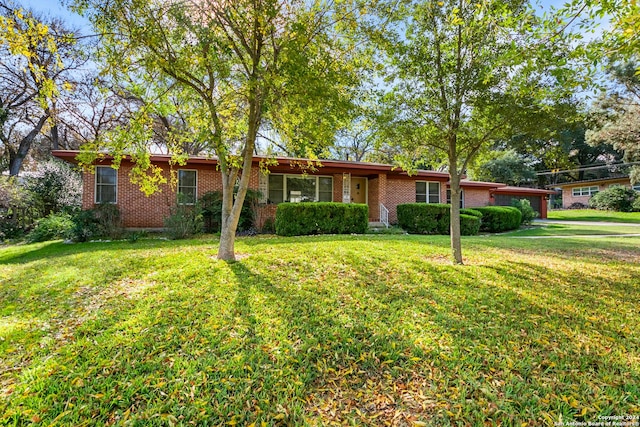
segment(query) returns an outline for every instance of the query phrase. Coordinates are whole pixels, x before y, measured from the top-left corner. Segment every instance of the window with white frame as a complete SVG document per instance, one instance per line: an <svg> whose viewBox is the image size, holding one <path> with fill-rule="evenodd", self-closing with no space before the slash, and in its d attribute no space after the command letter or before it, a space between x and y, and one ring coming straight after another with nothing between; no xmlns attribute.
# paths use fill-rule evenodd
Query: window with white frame
<svg viewBox="0 0 640 427"><path fill-rule="evenodd" d="M108 166L97 166L95 170L95 204L113 204L117 203L117 170L114 169Z"/></svg>
<svg viewBox="0 0 640 427"><path fill-rule="evenodd" d="M333 199L333 177L273 174L269 174L268 185L268 203L275 204L286 202L312 202L316 201L329 202Z"/></svg>
<svg viewBox="0 0 640 427"><path fill-rule="evenodd" d="M416 181L416 203L440 203L440 182L434 182Z"/></svg>
<svg viewBox="0 0 640 427"><path fill-rule="evenodd" d="M461 189L460 200L460 207L461 209L464 208L464 190ZM451 204L451 190L449 189L447 189L447 204Z"/></svg>
<svg viewBox="0 0 640 427"><path fill-rule="evenodd" d="M577 187L572 189L572 194L574 197L585 196L591 196L599 192L599 187L597 186L588 186L584 187Z"/></svg>
<svg viewBox="0 0 640 427"><path fill-rule="evenodd" d="M178 170L178 204L192 205L196 203L197 195L197 170Z"/></svg>
<svg viewBox="0 0 640 427"><path fill-rule="evenodd" d="M632 188L634 190L640 192L640 184L635 184L637 185L633 185Z"/></svg>

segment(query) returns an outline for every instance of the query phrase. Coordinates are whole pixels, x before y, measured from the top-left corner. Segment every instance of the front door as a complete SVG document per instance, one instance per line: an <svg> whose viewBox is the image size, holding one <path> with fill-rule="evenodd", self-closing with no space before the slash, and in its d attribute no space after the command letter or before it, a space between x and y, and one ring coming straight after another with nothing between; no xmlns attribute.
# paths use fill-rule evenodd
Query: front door
<svg viewBox="0 0 640 427"><path fill-rule="evenodd" d="M353 177L351 179L351 203L356 203L367 204L367 178Z"/></svg>

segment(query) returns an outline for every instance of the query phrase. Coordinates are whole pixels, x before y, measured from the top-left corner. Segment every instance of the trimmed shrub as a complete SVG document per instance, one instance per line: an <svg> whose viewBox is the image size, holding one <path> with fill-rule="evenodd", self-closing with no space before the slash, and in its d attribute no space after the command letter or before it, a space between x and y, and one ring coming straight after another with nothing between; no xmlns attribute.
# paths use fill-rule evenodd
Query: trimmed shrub
<svg viewBox="0 0 640 427"><path fill-rule="evenodd" d="M197 205L178 205L173 208L170 215L164 219L165 231L169 238L174 240L187 238L201 232L203 228L202 213L200 207Z"/></svg>
<svg viewBox="0 0 640 427"><path fill-rule="evenodd" d="M638 196L637 192L632 189L620 185L616 186L612 186L592 196L589 202L590 207L600 210L608 210L622 212L631 212L633 209L634 202Z"/></svg>
<svg viewBox="0 0 640 427"><path fill-rule="evenodd" d="M640 212L640 196L636 198L632 206L632 211L635 212Z"/></svg>
<svg viewBox="0 0 640 427"><path fill-rule="evenodd" d="M481 223L481 217L465 214L460 214L460 223L461 235L469 236L478 235Z"/></svg>
<svg viewBox="0 0 640 427"><path fill-rule="evenodd" d="M27 240L32 243L58 239L63 238L67 238L74 226L74 223L70 214L64 213L51 213L50 215L37 221L35 228L27 235Z"/></svg>
<svg viewBox="0 0 640 427"><path fill-rule="evenodd" d="M521 211L514 207L498 206L487 206L483 207L474 208L483 214L480 229L480 231L491 232L500 232L518 229L520 227L522 220L522 216Z"/></svg>
<svg viewBox="0 0 640 427"><path fill-rule="evenodd" d="M482 212L478 211L477 209L471 208L464 208L460 210L460 213L465 215L469 215L477 217L481 219L483 215L482 216Z"/></svg>
<svg viewBox="0 0 640 427"><path fill-rule="evenodd" d="M397 210L399 225L410 234L435 234L446 235L450 234L450 204L435 204L413 203L398 205ZM468 209L462 209L460 217L461 235L477 235L480 228L482 213L476 210Z"/></svg>
<svg viewBox="0 0 640 427"><path fill-rule="evenodd" d="M532 208L529 199L512 199L511 206L515 207L520 211L522 215L521 224L530 225L533 220L538 216L538 213Z"/></svg>
<svg viewBox="0 0 640 427"><path fill-rule="evenodd" d="M409 233L414 234L449 234L450 222L450 205L443 204L411 203L409 204L401 204L397 206L397 210L398 224Z"/></svg>
<svg viewBox="0 0 640 427"><path fill-rule="evenodd" d="M300 203L282 203L277 206L275 225L276 234L283 236L288 236L318 234L346 234L355 233L362 234L366 232L368 227L368 206L364 204L349 204L330 202L304 202Z"/></svg>

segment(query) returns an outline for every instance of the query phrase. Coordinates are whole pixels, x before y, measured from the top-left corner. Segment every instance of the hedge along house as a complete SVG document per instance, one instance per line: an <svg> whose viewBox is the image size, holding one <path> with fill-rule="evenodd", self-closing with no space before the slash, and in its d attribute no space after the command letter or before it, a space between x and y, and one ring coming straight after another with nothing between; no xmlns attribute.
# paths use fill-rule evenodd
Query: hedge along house
<svg viewBox="0 0 640 427"><path fill-rule="evenodd" d="M268 218L275 218L277 204L310 201L319 201L368 204L369 210L369 220L374 223L391 224L397 222L396 206L405 203L447 203L449 173L420 170L410 176L407 172L389 165L372 163L328 160L314 161L303 159L276 157L277 165L267 166L269 173L261 173L259 163L267 158L256 156L253 161L249 188L259 191L261 195L257 226L261 226ZM161 184L159 191L147 197L136 185L130 182L129 175L133 167L131 160L123 159L118 170L112 169L110 156L95 162L95 172L83 171L83 209L90 209L100 204L114 204L118 206L125 227L155 229L163 227L164 221L178 201L179 192L181 203L193 204L207 192L222 191L222 176L217 170L217 159L191 156L184 166L170 165L170 155L152 155L151 162L162 169L168 184ZM546 200L551 191L507 186L503 184L463 180L461 184L463 192L462 207L510 204L511 198L528 198L542 218L546 218L547 207ZM75 164L79 151L55 150L52 155ZM173 189L169 184L172 167L177 173L177 185Z"/></svg>
<svg viewBox="0 0 640 427"><path fill-rule="evenodd" d="M574 207L588 206L590 198L595 194L599 192L607 189L613 186L622 186L633 189L640 192L640 185L632 185L629 177L614 177L616 178L598 179L578 181L568 183L556 184L552 187L561 189L562 193L562 207L566 209Z"/></svg>

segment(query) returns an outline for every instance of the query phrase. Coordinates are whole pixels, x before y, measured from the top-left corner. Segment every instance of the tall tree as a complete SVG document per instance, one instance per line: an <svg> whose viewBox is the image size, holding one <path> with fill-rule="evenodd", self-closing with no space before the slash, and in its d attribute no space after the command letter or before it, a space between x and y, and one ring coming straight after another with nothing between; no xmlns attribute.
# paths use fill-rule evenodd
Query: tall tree
<svg viewBox="0 0 640 427"><path fill-rule="evenodd" d="M497 152L494 158L478 165L473 174L473 178L481 181L500 182L516 186L522 186L533 183L535 176L535 171L531 165L531 159L517 153L513 150L506 150L508 151Z"/></svg>
<svg viewBox="0 0 640 427"><path fill-rule="evenodd" d="M609 68L609 74L615 83L592 107L591 112L592 119L591 127L586 134L587 143L595 147L605 144L611 144L616 149L624 153L624 159L627 163L640 161L640 79L637 73L639 61L634 60L629 62L615 63ZM635 184L640 182L640 166L634 165L630 170L631 181Z"/></svg>
<svg viewBox="0 0 640 427"><path fill-rule="evenodd" d="M394 85L388 96L388 104L396 117L388 123L391 131L413 156L420 149L442 153L447 158L451 192L451 246L453 263L463 263L460 235L460 180L468 165L482 148L494 141L515 133L519 123L526 122L530 112L548 108L550 97L564 95L557 88L557 83L567 86L574 83L568 60L572 52L552 25L538 18L527 1L486 0L482 1L456 0L424 1L408 2L407 12L396 33L387 39L386 46L391 58L389 79ZM408 158L402 166L412 168Z"/></svg>
<svg viewBox="0 0 640 427"><path fill-rule="evenodd" d="M59 20L46 20L20 8L11 2L2 0L0 4L0 145L11 175L16 175L20 172L23 162L40 134L47 129L54 149L57 148L59 138L57 112L57 103L61 93L71 90L72 71L87 61L79 52L74 34Z"/></svg>
<svg viewBox="0 0 640 427"><path fill-rule="evenodd" d="M128 90L146 99L146 108L141 109L128 128L110 138L102 138L93 149L106 148L118 158L124 153L132 155L142 178L159 177L150 164L147 142L151 141L152 115L157 112L164 116L176 110L176 105L168 97L177 96L190 101L188 111L181 111L201 142L205 142L218 159L223 185L222 224L218 259L235 260L234 247L235 235L242 206L248 187L257 135L267 123L295 144L303 146L315 138L296 138L302 127L310 136L323 127L311 120L302 122L293 120L298 115L306 117L324 114L345 97L341 88L350 83L351 76L340 67L345 63L344 38L339 37L340 27L349 28L348 22L356 11L349 3L296 0L172 0L161 2L149 2L145 0L76 0L76 8L90 19L102 37L101 55L107 65L105 70L121 81L119 76L127 75L132 83ZM178 144L170 148L173 154L180 157ZM85 163L94 160L85 156Z"/></svg>

